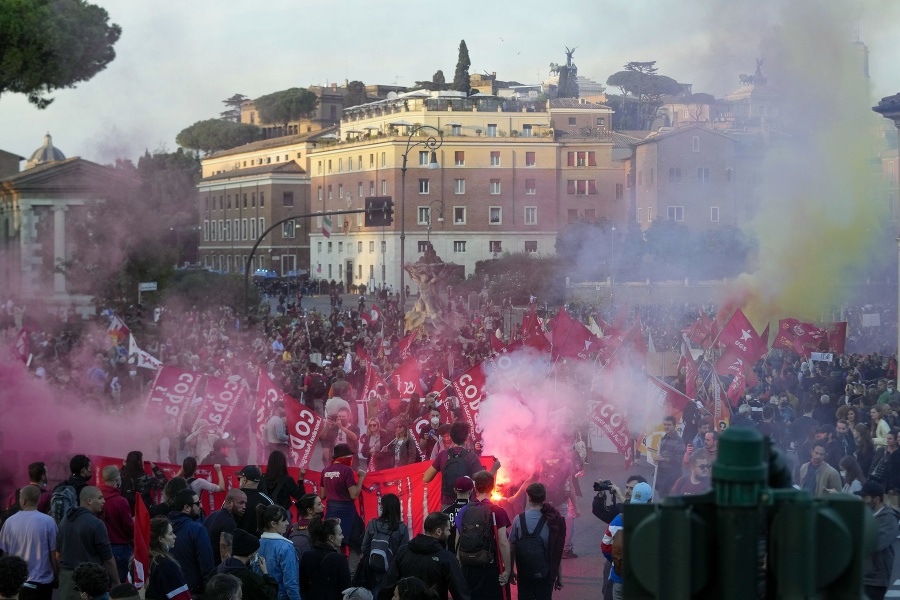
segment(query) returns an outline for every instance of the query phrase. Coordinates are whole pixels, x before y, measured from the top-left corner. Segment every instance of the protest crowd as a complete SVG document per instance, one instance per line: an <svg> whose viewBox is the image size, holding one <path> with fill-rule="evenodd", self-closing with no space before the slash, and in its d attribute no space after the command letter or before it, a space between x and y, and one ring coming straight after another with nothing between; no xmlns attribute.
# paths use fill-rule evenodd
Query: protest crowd
<svg viewBox="0 0 900 600"><path fill-rule="evenodd" d="M753 427L765 435L791 461L796 485L815 496L846 493L860 495L875 513L881 540L865 571L866 592L875 598L890 585L900 497L900 453L895 453L900 423L896 357L887 353L897 326L863 327L861 314L882 311L884 324L897 319L884 307L850 308L846 322L821 327L785 318L774 335L757 334L740 311L717 321L713 306L562 307L554 312L533 302L520 324L504 321L502 307L489 304L471 312L461 299L448 304L465 322L454 339L405 330L396 296L353 297L352 306L334 289L329 314L302 309L303 295L312 289L267 289L278 301L277 315L246 322L228 308L105 313L88 326L68 314L37 320L10 299L2 308L2 332L13 360L22 359L32 377L82 400L86 409L113 414L141 413L165 425L156 445L110 460L78 446L70 431L59 430L55 448L0 465L0 585L3 598L76 600L111 598L266 600L402 598L508 599L513 585L520 598L548 598L563 585L563 559L576 557L572 544L582 468L589 455L593 427L627 463L653 465L652 479L634 472L621 484L603 482L593 502L593 514L608 525L602 541L605 598L621 598L622 505L708 492L719 433L726 427ZM558 442L521 481L501 484L502 465L482 443L476 405L465 386L467 376L483 401L485 373L503 371L495 357L527 348L547 357L549 376L571 384L580 394L577 411L544 426ZM616 399L615 374L625 372L661 398L666 412L643 422L636 407ZM657 378L645 372L649 353L680 353L677 375ZM612 404L625 418L615 426L601 408ZM591 382L573 364L584 364L600 374ZM180 401L158 391L180 389Z"/></svg>

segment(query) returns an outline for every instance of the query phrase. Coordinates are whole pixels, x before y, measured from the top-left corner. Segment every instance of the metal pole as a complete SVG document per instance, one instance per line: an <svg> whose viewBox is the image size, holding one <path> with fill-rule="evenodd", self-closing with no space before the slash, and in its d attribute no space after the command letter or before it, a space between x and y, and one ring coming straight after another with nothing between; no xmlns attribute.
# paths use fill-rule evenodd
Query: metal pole
<svg viewBox="0 0 900 600"><path fill-rule="evenodd" d="M407 168L407 162L408 154L411 148L408 141L406 152L402 155L401 180L401 199L400 222L401 227L400 240L400 288L399 293L401 314L405 314L405 303L406 299L405 292L405 209L405 184ZM412 135L410 134L410 142Z"/></svg>

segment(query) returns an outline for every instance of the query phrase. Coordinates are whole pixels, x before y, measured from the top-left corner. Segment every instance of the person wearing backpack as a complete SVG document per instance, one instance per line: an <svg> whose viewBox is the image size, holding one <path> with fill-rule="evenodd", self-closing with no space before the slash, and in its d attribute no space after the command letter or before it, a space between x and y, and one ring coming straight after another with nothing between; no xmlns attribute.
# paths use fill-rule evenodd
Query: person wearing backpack
<svg viewBox="0 0 900 600"><path fill-rule="evenodd" d="M423 475L423 480L427 485L439 472L442 478L441 493L441 510L445 510L456 501L456 494L454 488L454 484L458 478L465 476L473 477L478 472L483 469L477 455L463 447L469 435L469 425L464 422L456 422L451 425L450 434L453 445L446 450L442 451ZM495 467L491 473L497 472Z"/></svg>
<svg viewBox="0 0 900 600"><path fill-rule="evenodd" d="M56 486L51 494L49 514L59 526L69 511L78 507L81 492L88 484L92 476L91 467L91 461L86 455L80 454L72 457L69 463L70 477Z"/></svg>
<svg viewBox="0 0 900 600"><path fill-rule="evenodd" d="M476 499L460 509L456 521L459 537L457 553L467 585L473 600L500 600L504 597L502 588L508 584L512 570L507 529L512 525L505 510L491 503L490 498L494 488L494 474L483 470L474 475L473 480L475 485Z"/></svg>
<svg viewBox="0 0 900 600"><path fill-rule="evenodd" d="M365 531L361 548L362 554L361 568L368 569L368 577L365 586L372 592L373 596L377 596L381 588L382 582L398 550L409 542L409 532L407 526L402 521L400 500L397 495L389 493L384 495L381 499L381 515L377 518L370 520Z"/></svg>
<svg viewBox="0 0 900 600"><path fill-rule="evenodd" d="M546 503L546 487L540 483L531 483L526 490L528 502L526 511L520 514L513 520L509 538L511 560L515 568L510 578L518 586L518 596L520 600L551 600L553 589L562 589L561 563L565 539L566 521L552 504Z"/></svg>
<svg viewBox="0 0 900 600"><path fill-rule="evenodd" d="M433 512L426 516L423 525L423 531L407 544L399 548L382 582L382 586L377 596L378 600L390 600L395 597L395 589L403 578L414 576L424 581L426 587L433 587L441 600L448 600L448 593L455 600L469 600L475 597L470 594L457 558L451 551L444 548L443 543L447 540L452 526L448 516L441 512Z"/></svg>
<svg viewBox="0 0 900 600"><path fill-rule="evenodd" d="M305 378L302 390L304 394L304 403L315 412L320 415L324 415L324 402L328 392L328 385L323 375L318 372L319 367L315 362L310 362L307 367L308 372Z"/></svg>

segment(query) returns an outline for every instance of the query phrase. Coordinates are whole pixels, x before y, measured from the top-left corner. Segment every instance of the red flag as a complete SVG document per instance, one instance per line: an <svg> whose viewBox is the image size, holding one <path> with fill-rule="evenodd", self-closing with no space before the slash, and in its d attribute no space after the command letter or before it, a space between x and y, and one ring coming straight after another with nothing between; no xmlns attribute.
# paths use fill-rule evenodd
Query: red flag
<svg viewBox="0 0 900 600"><path fill-rule="evenodd" d="M714 424L716 430L721 431L725 429L730 422L730 417L731 413L729 404L725 402L725 396L721 382L717 374L713 371L712 376L712 387L713 385L712 397Z"/></svg>
<svg viewBox="0 0 900 600"><path fill-rule="evenodd" d="M494 333L488 335L491 346L492 352L500 352L504 347L503 341L496 336Z"/></svg>
<svg viewBox="0 0 900 600"><path fill-rule="evenodd" d="M366 373L366 377L363 390L363 399L367 401L373 398L377 393L377 389L380 384L386 389L387 389L386 383L373 364L370 361L367 365Z"/></svg>
<svg viewBox="0 0 900 600"><path fill-rule="evenodd" d="M550 351L551 344L544 332L535 311L535 305L532 303L527 318L523 317L522 338L525 345L529 346L541 351Z"/></svg>
<svg viewBox="0 0 900 600"><path fill-rule="evenodd" d="M403 361L400 366L391 374L391 378L395 384L400 393L401 398L406 398L410 397L412 393L422 394L421 385L419 379L418 361L416 357L410 356Z"/></svg>
<svg viewBox="0 0 900 600"><path fill-rule="evenodd" d="M481 428L479 424L479 412L480 404L485 397L484 388L486 381L482 363L478 363L459 376L453 383L465 420L469 423L471 432L475 439L481 439Z"/></svg>
<svg viewBox="0 0 900 600"><path fill-rule="evenodd" d="M157 370L153 383L149 390L147 403L145 409L146 414L153 419L163 420L168 417L175 417L174 431L180 431L182 426L186 407L192 403L197 394L198 388L204 377L201 373L190 372L167 366L163 366Z"/></svg>
<svg viewBox="0 0 900 600"><path fill-rule="evenodd" d="M128 338L130 331L122 319L115 315L113 315L107 331L107 335L113 338L113 342L116 346L125 342Z"/></svg>
<svg viewBox="0 0 900 600"><path fill-rule="evenodd" d="M735 375L727 391L726 395L733 407L737 405L746 388L746 384L747 380L743 371L739 371Z"/></svg>
<svg viewBox="0 0 900 600"><path fill-rule="evenodd" d="M406 359L410 357L411 353L412 345L418 335L418 331L416 330L404 338L399 341L399 351L401 359Z"/></svg>
<svg viewBox="0 0 900 600"><path fill-rule="evenodd" d="M257 443L258 456L267 456L267 440L266 425L273 412L273 407L276 401L284 402L285 394L272 381L264 369L260 369L258 381L258 386L256 408L256 424L255 428Z"/></svg>
<svg viewBox="0 0 900 600"><path fill-rule="evenodd" d="M828 325L827 328L827 341L829 351L841 355L845 353L845 346L847 331L847 322L836 322Z"/></svg>
<svg viewBox="0 0 900 600"><path fill-rule="evenodd" d="M612 403L601 397L597 405L590 415L590 419L600 428L614 445L619 453L624 456L626 469L630 467L633 461L633 445L628 430L625 415Z"/></svg>
<svg viewBox="0 0 900 600"><path fill-rule="evenodd" d="M681 413L686 405L691 399L677 390L652 375L647 375L649 400L653 404L663 407L670 413Z"/></svg>
<svg viewBox="0 0 900 600"><path fill-rule="evenodd" d="M448 401L448 391L453 390L452 382L445 376L443 372L439 372L438 377L435 382L433 391L438 393L435 404L441 413L441 423L451 423L455 420Z"/></svg>
<svg viewBox="0 0 900 600"><path fill-rule="evenodd" d="M13 353L15 357L20 359L23 362L27 362L30 349L30 341L28 329L24 326L16 336L13 342Z"/></svg>
<svg viewBox="0 0 900 600"><path fill-rule="evenodd" d="M768 349L742 311L738 309L723 329L719 337L719 342L725 349L713 367L719 375L742 373L746 375L751 386L756 384L756 378L752 370L753 364L768 351Z"/></svg>
<svg viewBox="0 0 900 600"><path fill-rule="evenodd" d="M699 372L697 365L690 350L689 344L687 340L687 336L684 336L682 347L682 361L686 367L685 376L685 383L686 395L692 399L697 398L698 392L696 382Z"/></svg>
<svg viewBox="0 0 900 600"><path fill-rule="evenodd" d="M701 312L700 318L683 332L687 334L688 338L692 344L706 348L708 348L712 341L715 322L708 316L705 313Z"/></svg>
<svg viewBox="0 0 900 600"><path fill-rule="evenodd" d="M550 338L554 355L558 356L585 359L589 358L591 352L599 351L600 347L599 340L592 334L588 328L581 323L571 318L563 307L549 323L550 331Z"/></svg>
<svg viewBox="0 0 900 600"><path fill-rule="evenodd" d="M639 363L645 363L646 357L646 344L642 344L641 324L639 319L630 327L624 331L616 331L611 335L601 340L600 356L604 365L609 363L614 356L618 356L617 361L621 363L627 363L632 361L627 348L633 348L640 356L634 358ZM643 345L643 353L641 353L641 345ZM637 338L641 338L639 342Z"/></svg>
<svg viewBox="0 0 900 600"><path fill-rule="evenodd" d="M216 377L208 377L204 398L200 408L197 412L197 419L203 419L221 429L225 429L236 407L240 405L243 399L245 390L239 383Z"/></svg>
<svg viewBox="0 0 900 600"><path fill-rule="evenodd" d="M309 465L312 453L322 429L323 419L301 403L289 396L284 395L287 421L287 431L289 438L289 449L291 464L303 468Z"/></svg>
<svg viewBox="0 0 900 600"><path fill-rule="evenodd" d="M613 327L606 322L605 321L597 310L594 315L595 321L600 328L604 336L610 336L615 335L616 332Z"/></svg>
<svg viewBox="0 0 900 600"><path fill-rule="evenodd" d="M150 527L150 515L140 494L135 494L134 534L134 552L133 569L131 573L133 585L139 590L143 588L149 575L150 558L149 553ZM184 592L187 593L187 598L191 598L186 586Z"/></svg>
<svg viewBox="0 0 900 600"><path fill-rule="evenodd" d="M827 350L828 344L828 335L827 331L809 323L790 318L780 320L778 333L772 347L777 348L792 350L803 356L808 356L810 352Z"/></svg>

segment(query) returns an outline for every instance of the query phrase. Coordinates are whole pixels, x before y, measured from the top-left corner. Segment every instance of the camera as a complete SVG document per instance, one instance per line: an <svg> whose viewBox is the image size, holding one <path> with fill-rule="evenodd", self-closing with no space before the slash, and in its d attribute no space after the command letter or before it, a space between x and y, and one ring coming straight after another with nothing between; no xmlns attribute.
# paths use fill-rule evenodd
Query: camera
<svg viewBox="0 0 900 600"><path fill-rule="evenodd" d="M611 480L604 480L602 481L593 483L593 490L596 492L601 492L610 491L612 488L612 484Z"/></svg>

